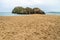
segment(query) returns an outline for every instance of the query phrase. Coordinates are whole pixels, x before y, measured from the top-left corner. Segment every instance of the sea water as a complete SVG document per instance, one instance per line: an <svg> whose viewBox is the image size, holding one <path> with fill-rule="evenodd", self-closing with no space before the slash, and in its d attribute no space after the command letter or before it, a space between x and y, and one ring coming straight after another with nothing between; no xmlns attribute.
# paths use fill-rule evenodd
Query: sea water
<svg viewBox="0 0 60 40"><path fill-rule="evenodd" d="M21 14L16 14L9 12L0 12L0 16L24 16L24 13L23 15ZM46 15L59 15L60 17L60 13L58 12L54 13L46 13Z"/></svg>
<svg viewBox="0 0 60 40"><path fill-rule="evenodd" d="M10 12L0 12L0 16L17 16L17 14L14 14Z"/></svg>
<svg viewBox="0 0 60 40"><path fill-rule="evenodd" d="M22 15L23 14L18 14L10 12L0 12L0 16L26 16L24 14Z"/></svg>
<svg viewBox="0 0 60 40"><path fill-rule="evenodd" d="M47 12L46 15L56 15L60 16L60 12L51 12L53 13Z"/></svg>

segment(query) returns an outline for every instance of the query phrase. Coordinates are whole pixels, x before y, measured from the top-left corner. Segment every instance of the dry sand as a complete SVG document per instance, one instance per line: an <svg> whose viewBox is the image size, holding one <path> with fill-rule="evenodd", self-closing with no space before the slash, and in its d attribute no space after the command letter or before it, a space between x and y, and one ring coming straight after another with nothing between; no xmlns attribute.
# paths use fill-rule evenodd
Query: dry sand
<svg viewBox="0 0 60 40"><path fill-rule="evenodd" d="M24 16L0 16L0 40L60 40L60 16L52 16L46 15L42 15L34 14L36 15Z"/></svg>

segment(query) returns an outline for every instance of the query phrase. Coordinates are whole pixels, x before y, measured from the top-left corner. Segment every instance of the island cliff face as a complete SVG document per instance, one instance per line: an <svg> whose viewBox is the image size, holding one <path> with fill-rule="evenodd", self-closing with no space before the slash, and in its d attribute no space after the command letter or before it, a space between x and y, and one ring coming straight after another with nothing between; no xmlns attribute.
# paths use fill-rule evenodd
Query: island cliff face
<svg viewBox="0 0 60 40"><path fill-rule="evenodd" d="M20 7L15 7L12 11L12 13L23 14L45 14L45 12L38 8L32 8L34 9L27 7L26 8Z"/></svg>

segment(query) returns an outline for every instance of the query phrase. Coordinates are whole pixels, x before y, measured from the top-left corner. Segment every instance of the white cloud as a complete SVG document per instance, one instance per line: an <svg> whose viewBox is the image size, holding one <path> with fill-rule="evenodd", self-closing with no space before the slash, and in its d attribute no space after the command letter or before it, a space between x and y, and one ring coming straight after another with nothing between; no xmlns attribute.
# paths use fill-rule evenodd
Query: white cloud
<svg viewBox="0 0 60 40"><path fill-rule="evenodd" d="M44 0L44 4L52 6L59 4L60 1L58 0Z"/></svg>
<svg viewBox="0 0 60 40"><path fill-rule="evenodd" d="M40 0L14 0L11 2L16 3L14 5L26 6L24 5L29 6L37 4L42 4L44 2Z"/></svg>
<svg viewBox="0 0 60 40"><path fill-rule="evenodd" d="M24 6L27 5L25 6L37 5L37 4L40 5L54 5L59 4L60 1L58 0L0 0L1 3L5 5L10 6L10 5L13 6Z"/></svg>
<svg viewBox="0 0 60 40"><path fill-rule="evenodd" d="M14 8L15 6L19 6L28 7L26 6L33 7L40 7L40 5L43 9L48 8L46 9L51 9L55 10L56 7L60 5L60 0L0 0L0 11L1 9L6 10L4 9L8 10L8 9L12 10L12 8ZM58 10L60 7L57 8L57 9ZM43 5L43 6L42 7L42 5Z"/></svg>

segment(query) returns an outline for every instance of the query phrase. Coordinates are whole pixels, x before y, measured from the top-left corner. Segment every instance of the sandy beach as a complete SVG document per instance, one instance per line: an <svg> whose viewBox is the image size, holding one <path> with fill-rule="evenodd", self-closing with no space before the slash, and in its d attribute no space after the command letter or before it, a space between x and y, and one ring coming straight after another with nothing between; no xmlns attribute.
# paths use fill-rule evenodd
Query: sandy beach
<svg viewBox="0 0 60 40"><path fill-rule="evenodd" d="M0 40L60 40L60 16L44 15L36 14L28 16L0 16Z"/></svg>

